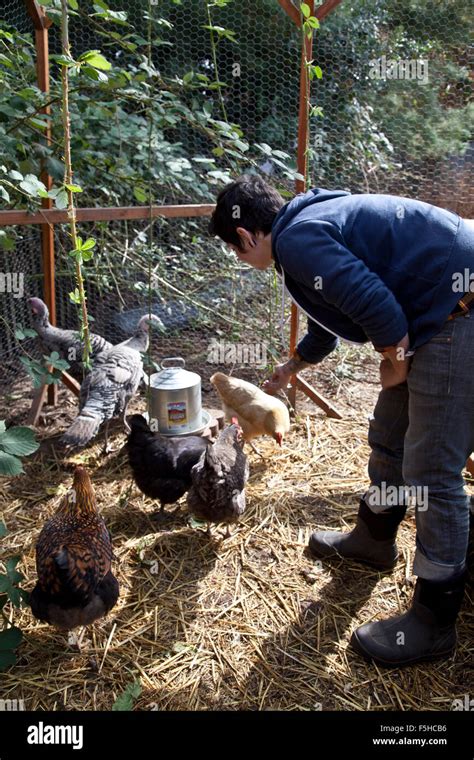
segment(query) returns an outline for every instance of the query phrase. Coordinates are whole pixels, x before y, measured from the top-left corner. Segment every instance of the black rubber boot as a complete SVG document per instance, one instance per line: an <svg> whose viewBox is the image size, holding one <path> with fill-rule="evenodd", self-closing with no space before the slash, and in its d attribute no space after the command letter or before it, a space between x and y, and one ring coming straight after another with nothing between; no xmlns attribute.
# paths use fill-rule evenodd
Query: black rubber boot
<svg viewBox="0 0 474 760"><path fill-rule="evenodd" d="M353 530L347 533L336 531L321 531L313 533L310 538L309 545L310 552L318 558L342 557L355 560L380 570L390 570L395 566L399 555L395 540L398 527L406 512L406 506L400 506L394 507L384 512L373 513L361 498L356 525Z"/></svg>
<svg viewBox="0 0 474 760"><path fill-rule="evenodd" d="M461 606L464 592L465 573L455 579L438 583L418 578L411 608L406 613L387 620L368 623L356 629L351 636L351 646L367 660L372 660L379 665L387 667L397 667L449 657L453 653L456 643L456 633L455 622Z"/></svg>

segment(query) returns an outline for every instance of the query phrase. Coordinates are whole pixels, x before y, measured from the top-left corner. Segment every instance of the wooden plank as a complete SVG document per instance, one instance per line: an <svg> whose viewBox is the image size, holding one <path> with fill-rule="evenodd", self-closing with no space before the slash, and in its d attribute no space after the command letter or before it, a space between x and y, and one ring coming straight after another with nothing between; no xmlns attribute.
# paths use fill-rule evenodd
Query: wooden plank
<svg viewBox="0 0 474 760"><path fill-rule="evenodd" d="M306 189L307 151L309 124L309 111L310 85L306 63L312 59L313 40L305 35L301 51L299 87L299 104L297 150L297 169L303 178L296 180L295 187L296 193L303 193ZM292 354L296 346L298 334L299 316L297 307L292 303L291 308L290 347L290 354ZM290 387L288 395L291 406L296 409L297 376L292 376L290 380ZM310 14L314 15L314 0L309 0Z"/></svg>
<svg viewBox="0 0 474 760"><path fill-rule="evenodd" d="M280 5L296 25L300 28L301 26L301 14L297 7L289 0L278 0ZM313 15L320 20L324 19L331 12L343 1L341 0L326 0L323 4L316 9L312 14Z"/></svg>
<svg viewBox="0 0 474 760"><path fill-rule="evenodd" d="M49 317L51 325L56 326L55 260L54 247L54 228L52 224L45 223L41 224L41 239L43 274L43 296L49 311ZM49 71L49 50L48 29L44 25L35 29L36 49L36 65L38 85L42 92L48 95L50 90ZM58 398L58 388L57 384L48 385L47 401L49 405L56 406ZM53 181L43 164L40 176L48 191L53 187ZM51 123L48 118L44 136L46 144L51 146ZM45 211L52 209L53 201L48 198L42 198L42 207ZM49 117L51 113L51 107L47 106L40 111Z"/></svg>
<svg viewBox="0 0 474 760"><path fill-rule="evenodd" d="M301 27L301 15L299 10L292 4L291 0L278 0L280 5L284 10L287 14L298 27Z"/></svg>
<svg viewBox="0 0 474 760"><path fill-rule="evenodd" d="M298 376L296 378L296 387L301 390L325 412L330 417L336 419L343 419L343 415L331 403L331 402L321 395L308 383Z"/></svg>
<svg viewBox="0 0 474 760"><path fill-rule="evenodd" d="M71 376L66 372L63 371L61 374L61 380L66 387L74 393L79 398L81 385Z"/></svg>
<svg viewBox="0 0 474 760"><path fill-rule="evenodd" d="M45 9L36 2L36 0L25 0L25 4L28 12L32 19L33 23L35 29L46 29L50 27L52 23L51 19L47 17Z"/></svg>
<svg viewBox="0 0 474 760"><path fill-rule="evenodd" d="M44 385L35 391L32 404L27 416L26 421L26 425L36 426L39 416L41 412L42 408L46 401L47 393L48 386Z"/></svg>
<svg viewBox="0 0 474 760"><path fill-rule="evenodd" d="M76 213L77 222L98 221L131 220L150 219L150 210L148 206L134 206L130 207L88 208L77 208ZM0 211L0 227L10 225L51 224L68 223L68 217L67 210L47 209L32 214L25 211ZM216 204L185 204L181 205L174 205L152 206L151 214L153 218L158 217L179 218L208 216L212 214Z"/></svg>
<svg viewBox="0 0 474 760"><path fill-rule="evenodd" d="M343 0L327 0L318 8L317 8L314 14L319 20L323 19L337 7Z"/></svg>
<svg viewBox="0 0 474 760"><path fill-rule="evenodd" d="M32 404L27 417L26 424L29 425L36 426L42 409L46 401L47 392L51 385L44 385L35 391ZM73 378L65 372L62 372L61 377L62 383L77 396L79 396L80 390L80 384ZM54 386L57 390L57 385L55 382Z"/></svg>

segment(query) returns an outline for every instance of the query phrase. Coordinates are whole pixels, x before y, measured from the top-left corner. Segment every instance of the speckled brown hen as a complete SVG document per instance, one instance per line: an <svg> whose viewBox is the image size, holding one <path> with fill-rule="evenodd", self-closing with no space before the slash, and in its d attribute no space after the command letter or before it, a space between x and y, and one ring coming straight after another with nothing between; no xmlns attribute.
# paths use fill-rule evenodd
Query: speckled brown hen
<svg viewBox="0 0 474 760"><path fill-rule="evenodd" d="M242 449L244 443L242 429L234 417L231 425L222 430L214 444L208 447L191 471L192 485L187 497L188 507L193 516L208 523L208 534L212 523L225 523L227 527L226 536L230 536L230 523L236 523L245 510L245 487L249 474L248 460Z"/></svg>
<svg viewBox="0 0 474 760"><path fill-rule="evenodd" d="M95 494L88 474L85 468L78 466L75 471L72 491L64 496L55 515L46 522L39 536L36 547L36 560L38 581L30 597L31 608L35 617L61 629L68 630L91 623L107 614L117 601L119 593L118 583L111 570L113 553L110 535L103 519L98 513Z"/></svg>

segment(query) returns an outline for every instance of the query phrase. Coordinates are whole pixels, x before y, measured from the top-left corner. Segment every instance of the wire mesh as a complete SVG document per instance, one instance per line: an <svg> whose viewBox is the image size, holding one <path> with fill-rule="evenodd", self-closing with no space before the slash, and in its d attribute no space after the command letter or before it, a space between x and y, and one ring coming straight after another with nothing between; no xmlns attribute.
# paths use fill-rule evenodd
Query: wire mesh
<svg viewBox="0 0 474 760"><path fill-rule="evenodd" d="M311 119L308 181L311 186L337 187L356 192L388 192L419 198L473 217L472 196L473 143L469 105L472 99L467 4L441 1L431 13L431 3L419 0L343 1L321 25L314 38L314 62L322 68L322 78L313 79L311 103L323 112ZM206 377L217 367L228 369L233 365L245 376L255 379L274 354L281 354L288 339L288 308L281 321L281 296L271 274L245 270L219 243L208 238L204 219L80 224L80 234L97 238L95 257L85 266L89 310L94 319L92 329L113 342L125 339L150 302L164 325L152 348L155 361L168 354L181 354ZM90 0L81 0L79 13L70 16L71 48L75 58L90 49L100 49L115 66L142 66L152 38L151 61L167 83L193 72L226 83L222 88L202 88L213 118L240 124L248 143L262 143L296 156L301 34L276 0L233 0L222 6L197 0L186 2L139 0L109 0L112 12L126 11L125 24L104 24ZM89 90L90 103L101 107L101 113L85 106L75 112L72 93L73 160L82 166L75 180L86 185L97 174L103 179L81 205L142 204L149 188L144 180L139 194L121 195L125 153L132 154L127 169L138 186L147 164L146 128L148 112L117 87L113 92ZM213 144L183 116L156 135L151 154L156 173L151 188L153 202L211 202L223 181L209 178L205 157L211 155ZM12 327L28 324L27 296L42 294L39 230L31 227L16 230L14 250L0 253L3 270L14 267L25 273L25 299L2 296L2 313L9 325L0 324L0 360L4 369L0 383L6 387L19 377L21 348L12 337ZM56 287L58 325L77 328L77 313L68 296L74 284L66 227L58 225L55 232L57 258ZM22 0L4 0L0 14L2 21L25 35L33 30ZM263 153L257 167L279 187L290 188L273 153ZM59 29L56 22L49 31L51 54L61 53ZM200 92L187 96L187 105L196 111L203 105ZM210 24L232 32L217 36L212 46ZM57 162L62 159L60 143L53 150ZM57 105L54 118L58 137L60 126ZM49 161L50 170L60 175L60 167Z"/></svg>

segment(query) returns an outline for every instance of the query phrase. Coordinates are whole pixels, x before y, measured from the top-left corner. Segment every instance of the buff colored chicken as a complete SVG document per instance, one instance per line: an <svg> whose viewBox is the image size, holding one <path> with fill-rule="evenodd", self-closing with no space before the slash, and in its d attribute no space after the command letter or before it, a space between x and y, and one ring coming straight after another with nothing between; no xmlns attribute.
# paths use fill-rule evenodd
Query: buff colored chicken
<svg viewBox="0 0 474 760"><path fill-rule="evenodd" d="M265 435L271 436L281 446L283 438L290 428L290 421L288 409L282 401L268 394L249 382L217 372L210 379L220 398L228 421L236 416L243 431L244 440L249 442L254 438Z"/></svg>
<svg viewBox="0 0 474 760"><path fill-rule="evenodd" d="M110 535L103 519L98 513L95 494L88 473L84 467L79 466L75 468L73 490L64 496L56 513L45 524L39 535L36 547L36 561L38 581L30 596L31 608L34 616L63 630L68 630L87 625L106 615L115 604L119 595L118 583L111 570L113 553Z"/></svg>

